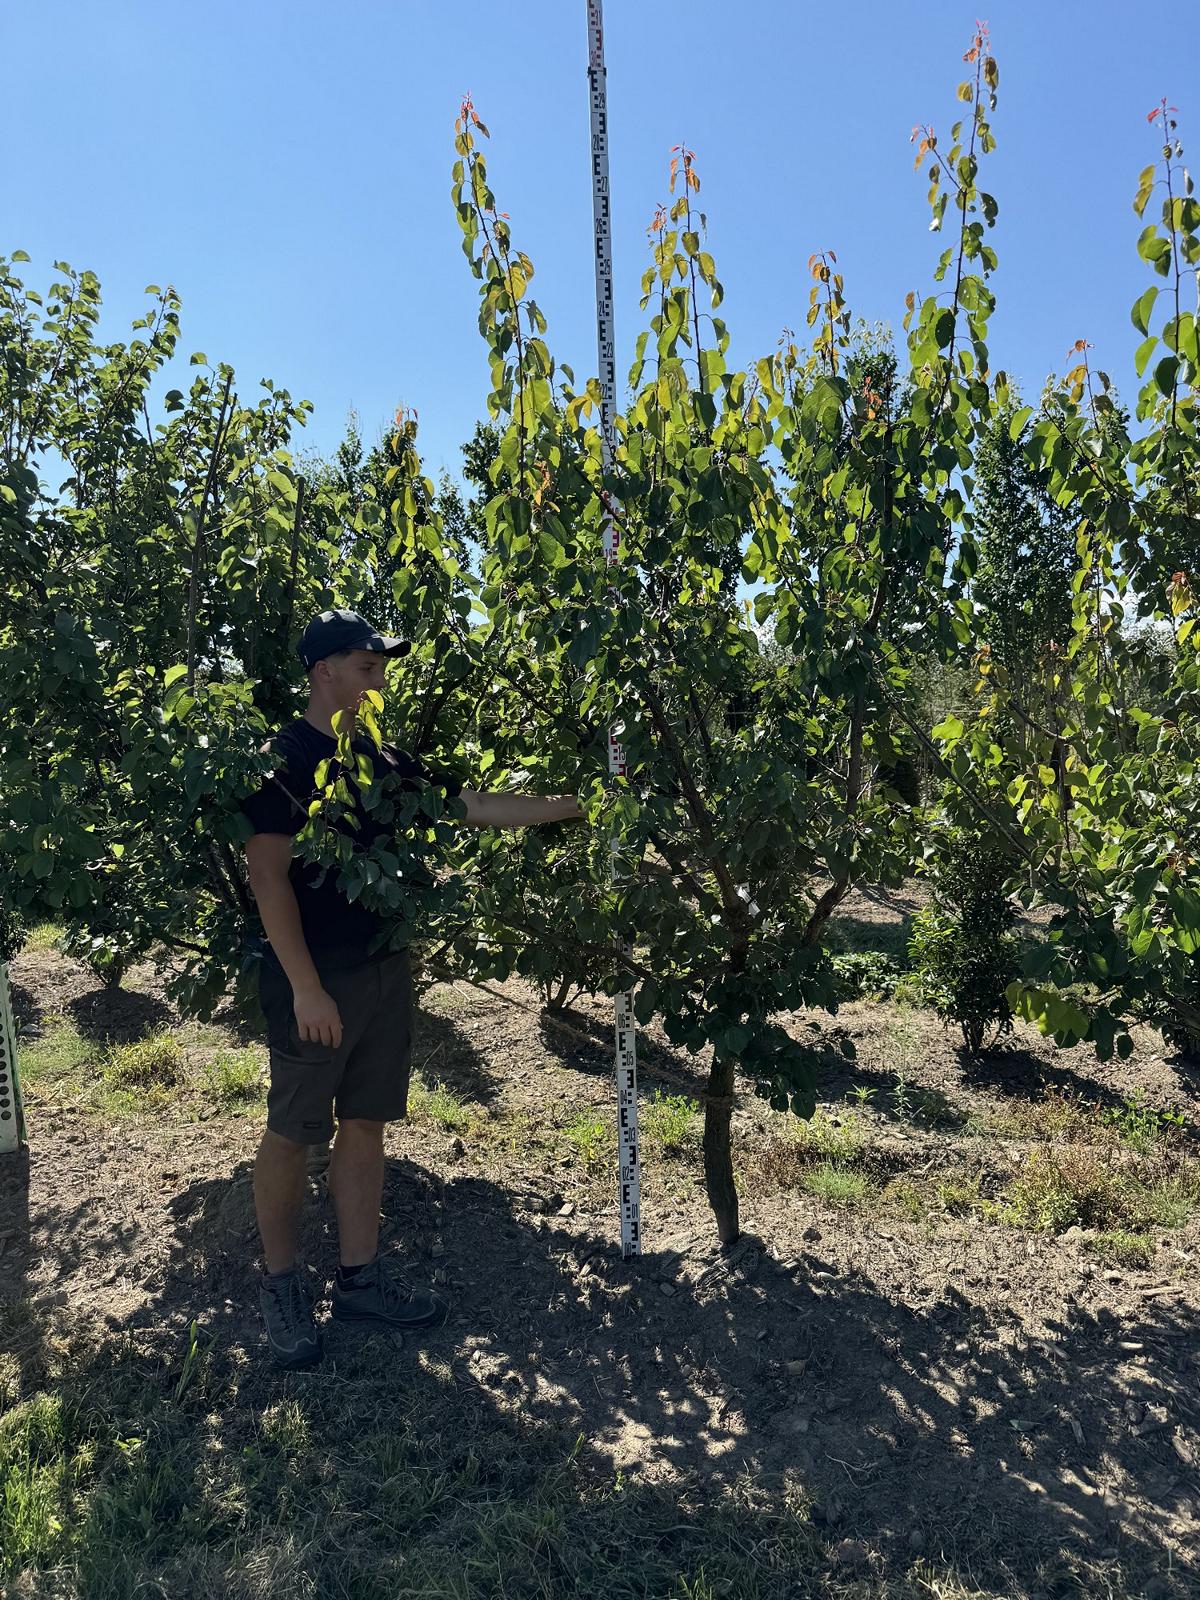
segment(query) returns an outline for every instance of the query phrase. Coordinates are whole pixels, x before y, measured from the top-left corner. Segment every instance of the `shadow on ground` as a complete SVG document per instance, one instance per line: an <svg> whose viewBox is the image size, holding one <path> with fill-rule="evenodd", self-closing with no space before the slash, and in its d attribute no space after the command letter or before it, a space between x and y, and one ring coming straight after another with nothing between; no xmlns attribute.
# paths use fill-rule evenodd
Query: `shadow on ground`
<svg viewBox="0 0 1200 1600"><path fill-rule="evenodd" d="M538 1017L538 1035L547 1051L570 1069L592 1076L612 1079L614 1035L611 1015L602 1019L571 1008L561 1010L543 1010ZM703 1091L708 1075L706 1056L690 1057L686 1052L665 1047L643 1032L639 1032L637 1049L640 1079L673 1092L689 1091L697 1095Z"/></svg>
<svg viewBox="0 0 1200 1600"><path fill-rule="evenodd" d="M412 1056L412 1073L427 1082L444 1084L462 1099L490 1107L498 1100L501 1085L487 1058L454 1020L420 1006L417 1011Z"/></svg>
<svg viewBox="0 0 1200 1600"><path fill-rule="evenodd" d="M127 988L103 987L74 998L65 1003L64 1011L84 1038L99 1043L126 1043L145 1037L148 1033L167 1028L173 1020L172 1010L161 995Z"/></svg>
<svg viewBox="0 0 1200 1600"><path fill-rule="evenodd" d="M390 1253L449 1278L453 1317L424 1342L329 1326L325 1365L310 1374L281 1374L267 1366L258 1324L249 1161L166 1192L152 1226L167 1236L162 1265L108 1315L107 1336L61 1324L42 1302L8 1328L28 1389L47 1383L83 1397L108 1497L92 1498L76 1554L83 1594L581 1596L599 1593L797 1595L826 1573L891 1584L917 1557L952 1561L998 1593L1096 1593L1098 1562L1134 1593L1188 1594L1165 1560L1165 1529L1195 1508L1197 1467L1174 1450L1170 1423L1198 1416L1186 1357L1197 1347L1198 1315L1167 1297L1146 1302L1123 1321L1073 1308L1034 1339L1014 1317L987 1317L951 1287L922 1304L900 1304L866 1273L842 1272L815 1250L785 1260L748 1238L727 1258L689 1241L623 1264L606 1238L519 1212L507 1191L479 1175L443 1180L403 1158L389 1162L384 1204ZM329 1206L315 1187L305 1214L304 1255L319 1294L335 1261ZM71 1243L82 1218L66 1209L29 1219L64 1279L78 1265ZM1115 1373L1131 1344L1151 1353L1156 1380L1144 1403ZM633 1545L643 1539L648 1589L622 1589ZM696 1573L731 1573L729 1590L668 1587ZM135 1273L138 1239L115 1231L106 1247ZM4 1167L6 1203L19 1202L26 1173ZM1133 1481L1147 1517L1125 1503Z"/></svg>
<svg viewBox="0 0 1200 1600"><path fill-rule="evenodd" d="M1104 1108L1119 1108L1124 1104L1127 1094L1082 1068L1097 1065L1091 1046L1083 1045L1072 1051L1061 1051L1061 1060L1043 1058L1016 1045L1002 1043L974 1054L961 1047L957 1053L964 1083L1008 1098L1032 1101L1042 1100L1048 1091L1082 1099Z"/></svg>

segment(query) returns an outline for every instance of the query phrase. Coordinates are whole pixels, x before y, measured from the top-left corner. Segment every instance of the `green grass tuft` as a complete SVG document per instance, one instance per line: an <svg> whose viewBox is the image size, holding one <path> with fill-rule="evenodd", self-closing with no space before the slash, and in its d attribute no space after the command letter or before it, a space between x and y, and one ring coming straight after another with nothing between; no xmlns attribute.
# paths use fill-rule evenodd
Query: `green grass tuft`
<svg viewBox="0 0 1200 1600"><path fill-rule="evenodd" d="M106 1087L116 1090L162 1090L177 1087L183 1078L186 1063L183 1050L178 1038L170 1032L158 1032L128 1043L110 1046L101 1065L101 1075Z"/></svg>
<svg viewBox="0 0 1200 1600"><path fill-rule="evenodd" d="M1073 1144L1062 1146L1046 1146L1033 1151L994 1212L1004 1222L1029 1230L1059 1233L1074 1225L1108 1231L1142 1232L1151 1227L1175 1228L1184 1225L1200 1206L1200 1166L1195 1161L1160 1151L1151 1158L1135 1159L1109 1148Z"/></svg>
<svg viewBox="0 0 1200 1600"><path fill-rule="evenodd" d="M777 1132L768 1137L757 1154L756 1163L759 1175L767 1190L785 1190L808 1187L806 1176L815 1166L826 1166L846 1171L860 1164L868 1153L860 1118L851 1112L835 1120L819 1110L811 1119L799 1119L783 1113L776 1121Z"/></svg>
<svg viewBox="0 0 1200 1600"><path fill-rule="evenodd" d="M447 1132L462 1133L471 1129L474 1115L467 1103L446 1086L439 1084L430 1085L414 1084L411 1095L411 1111L415 1116L428 1118Z"/></svg>
<svg viewBox="0 0 1200 1600"><path fill-rule="evenodd" d="M647 1142L665 1154L680 1154L698 1144L702 1133L700 1110L696 1102L683 1095L668 1095L656 1090L651 1098L640 1110L640 1130Z"/></svg>
<svg viewBox="0 0 1200 1600"><path fill-rule="evenodd" d="M241 1049L221 1051L204 1063L203 1072L211 1096L222 1110L236 1112L248 1109L261 1103L264 1095L263 1067L259 1051L250 1047Z"/></svg>
<svg viewBox="0 0 1200 1600"><path fill-rule="evenodd" d="M1170 1229L1184 1227L1200 1205L1200 1171L1194 1163L1188 1162L1175 1169L1150 1178L1137 1186L1129 1206L1130 1220L1140 1227L1153 1226Z"/></svg>
<svg viewBox="0 0 1200 1600"><path fill-rule="evenodd" d="M925 1214L927 1208L925 1199L918 1187L906 1179L896 1178L887 1183L882 1190L880 1196L882 1203L897 1214L913 1221L917 1220Z"/></svg>
<svg viewBox="0 0 1200 1600"><path fill-rule="evenodd" d="M21 1042L19 1046L19 1065L22 1079L29 1086L41 1081L67 1080L75 1077L87 1063L98 1055L97 1047L82 1038L75 1026L64 1017L54 1016L45 1019L43 1037Z"/></svg>
<svg viewBox="0 0 1200 1600"><path fill-rule="evenodd" d="M1178 1110L1160 1111L1146 1105L1140 1096L1127 1097L1121 1107L1107 1109L1103 1114L1103 1122L1114 1130L1120 1140L1134 1150L1145 1153L1154 1149L1161 1141L1177 1139L1185 1125L1185 1117Z"/></svg>
<svg viewBox="0 0 1200 1600"><path fill-rule="evenodd" d="M872 1186L863 1174L851 1171L827 1161L821 1163L804 1174L801 1181L802 1188L836 1206L854 1207L864 1205L874 1194Z"/></svg>
<svg viewBox="0 0 1200 1600"><path fill-rule="evenodd" d="M596 1166L608 1160L613 1143L613 1133L606 1119L593 1111L583 1111L563 1128L564 1135L586 1166Z"/></svg>
<svg viewBox="0 0 1200 1600"><path fill-rule="evenodd" d="M1153 1263L1155 1252L1155 1241L1145 1234L1119 1230L1100 1233L1086 1241L1086 1248L1102 1262L1108 1265L1130 1268L1149 1268Z"/></svg>
<svg viewBox="0 0 1200 1600"><path fill-rule="evenodd" d="M953 1216L966 1216L980 1211L984 1205L980 1179L977 1175L969 1179L950 1177L938 1181L935 1188L938 1199L946 1212Z"/></svg>
<svg viewBox="0 0 1200 1600"><path fill-rule="evenodd" d="M60 1397L38 1393L0 1418L0 1576L15 1573L28 1566L47 1566L65 1554L71 1543L70 1524L94 1461L95 1447L89 1440L78 1438L75 1423Z"/></svg>

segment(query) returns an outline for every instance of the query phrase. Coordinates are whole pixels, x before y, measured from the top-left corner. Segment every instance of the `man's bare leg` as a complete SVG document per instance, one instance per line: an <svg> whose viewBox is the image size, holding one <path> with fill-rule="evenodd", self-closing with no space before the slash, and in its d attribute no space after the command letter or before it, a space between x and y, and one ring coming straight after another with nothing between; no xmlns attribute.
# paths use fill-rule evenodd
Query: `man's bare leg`
<svg viewBox="0 0 1200 1600"><path fill-rule="evenodd" d="M380 1216L384 1179L384 1122L347 1119L339 1123L329 1168L328 1184L338 1223L340 1261L343 1268L361 1266L373 1261L378 1251Z"/></svg>
<svg viewBox="0 0 1200 1600"><path fill-rule="evenodd" d="M427 1290L416 1288L378 1259L379 1226L384 1174L383 1123L349 1118L338 1125L329 1172L329 1190L338 1220L340 1263L333 1288L331 1309L333 1320L385 1325L398 1330L420 1330L444 1321L446 1305Z"/></svg>
<svg viewBox="0 0 1200 1600"><path fill-rule="evenodd" d="M300 1217L305 1196L307 1145L297 1143L267 1129L260 1144L254 1171L254 1194L256 1211L267 1273L276 1274L290 1270L294 1266Z"/></svg>

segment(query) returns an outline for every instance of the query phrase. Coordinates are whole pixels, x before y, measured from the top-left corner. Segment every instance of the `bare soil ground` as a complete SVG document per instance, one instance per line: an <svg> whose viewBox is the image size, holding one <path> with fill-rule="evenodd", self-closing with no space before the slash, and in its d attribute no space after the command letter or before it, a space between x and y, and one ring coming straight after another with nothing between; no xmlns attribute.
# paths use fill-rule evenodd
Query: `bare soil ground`
<svg viewBox="0 0 1200 1600"><path fill-rule="evenodd" d="M858 1059L829 1056L815 1124L777 1117L747 1091L736 1118L744 1239L728 1256L717 1251L700 1175L699 1118L671 1097L701 1085L704 1066L650 1032L642 1053L645 1255L622 1263L611 1169L614 1148L607 1004L585 1000L558 1022L539 1015L528 990L436 986L426 994L415 1063L424 1085L409 1123L389 1130L384 1234L388 1252L453 1297L450 1322L422 1343L327 1326L327 1360L312 1374L281 1375L267 1364L257 1311L250 1168L262 1111L257 1089L221 1092L205 1063L231 1049L264 1053L252 1032L181 1025L149 966L107 991L81 966L42 946L18 956L10 971L29 1049L29 1152L0 1166L0 1471L10 1595L630 1596L634 1597L1200 1595L1200 1229L1191 1188L1197 1087L1149 1029L1129 1061L1105 1067L1019 1028L1006 1046L970 1062L928 1012L862 1001L829 1018L792 1018L800 1037L848 1033ZM106 1050L166 1029L180 1042L182 1065L169 1087L104 1099ZM314 1181L302 1249L318 1296L336 1262L331 1209ZM887 947L913 902L885 895L846 908L848 935Z"/></svg>

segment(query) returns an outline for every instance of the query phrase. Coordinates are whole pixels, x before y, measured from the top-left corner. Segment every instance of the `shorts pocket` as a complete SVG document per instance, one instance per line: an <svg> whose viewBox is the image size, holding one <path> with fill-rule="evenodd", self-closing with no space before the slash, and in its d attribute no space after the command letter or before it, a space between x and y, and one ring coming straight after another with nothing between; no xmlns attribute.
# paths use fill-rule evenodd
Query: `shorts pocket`
<svg viewBox="0 0 1200 1600"><path fill-rule="evenodd" d="M273 965L264 964L260 973L260 1004L266 1021L268 1043L271 1050L297 1055L300 1048L294 1013L291 986L284 973Z"/></svg>

